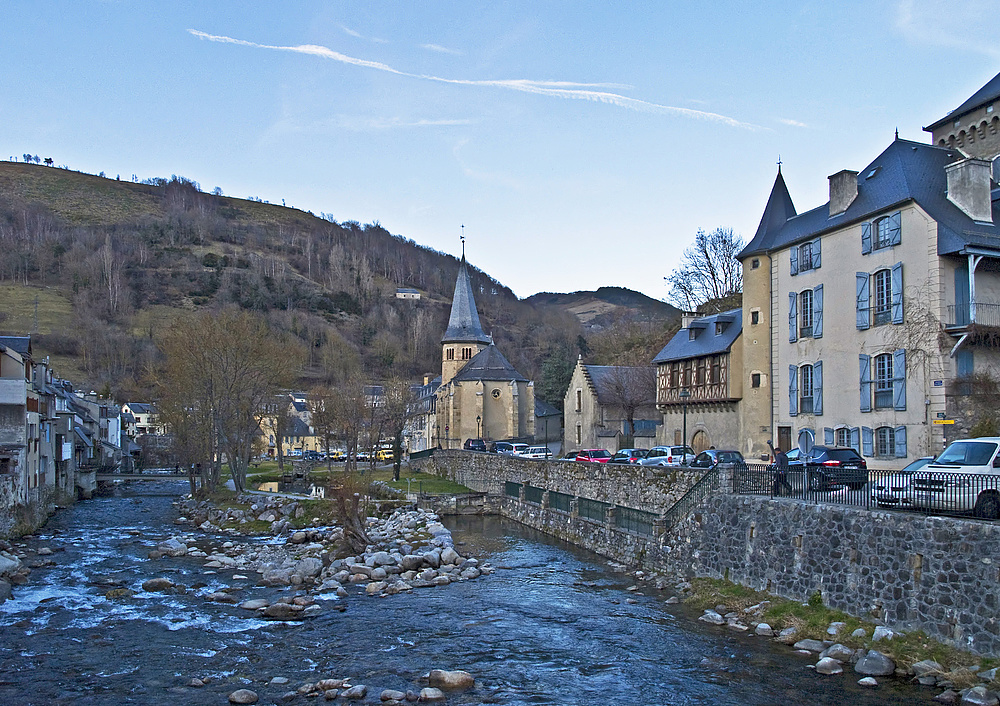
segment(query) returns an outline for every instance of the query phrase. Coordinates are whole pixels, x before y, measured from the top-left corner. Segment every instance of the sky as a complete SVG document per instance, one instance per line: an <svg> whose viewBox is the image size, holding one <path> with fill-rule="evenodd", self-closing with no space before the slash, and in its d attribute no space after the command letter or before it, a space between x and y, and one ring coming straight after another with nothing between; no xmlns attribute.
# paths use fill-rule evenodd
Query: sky
<svg viewBox="0 0 1000 706"><path fill-rule="evenodd" d="M620 285L662 300L669 295L664 282L700 229L731 228L746 241L753 237L780 162L782 172L799 213L828 201L827 177L843 169L861 169L889 145L897 128L901 138L928 142L923 127L946 115L1000 71L1000 14L996 0L865 0L774 2L589 2L585 1L425 2L63 0L0 0L0 159L30 153L83 172L142 179L177 174L234 197L254 197L346 221L373 223L428 247L460 256L463 232L469 261L525 297L540 291L568 292Z"/></svg>

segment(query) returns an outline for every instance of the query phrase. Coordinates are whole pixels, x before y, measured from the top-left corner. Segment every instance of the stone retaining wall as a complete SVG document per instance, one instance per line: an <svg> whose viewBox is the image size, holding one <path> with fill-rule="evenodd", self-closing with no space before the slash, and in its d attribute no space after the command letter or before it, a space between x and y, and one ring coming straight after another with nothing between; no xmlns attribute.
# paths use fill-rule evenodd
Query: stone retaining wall
<svg viewBox="0 0 1000 706"><path fill-rule="evenodd" d="M21 477L13 474L0 475L0 538L6 538L32 532L43 525L54 510L52 492L48 487L25 489Z"/></svg>
<svg viewBox="0 0 1000 706"><path fill-rule="evenodd" d="M962 519L919 515L716 492L707 497L673 528L658 527L651 537L616 528L610 516L605 523L547 507L547 502L533 503L504 495L504 482L512 481L662 514L694 481L686 472L669 478L635 473L635 466L606 467L572 462L536 462L508 457L452 451L429 458L424 470L441 473L477 491L489 493L503 515L632 567L681 576L723 578L788 599L805 601L818 590L827 606L903 630L921 630L939 641L983 655L1000 655L1000 525Z"/></svg>

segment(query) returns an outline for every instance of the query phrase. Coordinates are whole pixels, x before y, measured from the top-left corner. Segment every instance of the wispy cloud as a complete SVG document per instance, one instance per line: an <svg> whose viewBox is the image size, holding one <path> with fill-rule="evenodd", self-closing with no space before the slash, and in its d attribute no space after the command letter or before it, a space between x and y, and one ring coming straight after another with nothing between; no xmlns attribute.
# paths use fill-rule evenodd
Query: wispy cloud
<svg viewBox="0 0 1000 706"><path fill-rule="evenodd" d="M795 127L799 127L803 128L808 127L806 123L791 119L779 118L779 122L783 124Z"/></svg>
<svg viewBox="0 0 1000 706"><path fill-rule="evenodd" d="M755 130L760 127L718 113L658 104L628 97L605 89L623 89L621 84L567 82L563 81L544 81L525 79L497 79L487 80L455 79L400 71L384 63L360 59L342 54L327 47L312 45L285 46L264 44L222 36L214 35L189 28L189 34L204 40L255 48L304 54L332 60L350 65L377 70L404 77L455 85L498 88L558 98L602 103L634 111L677 116L720 123L733 127Z"/></svg>
<svg viewBox="0 0 1000 706"><path fill-rule="evenodd" d="M362 35L358 32L345 26L340 27L344 32L350 36L357 38L362 38Z"/></svg>
<svg viewBox="0 0 1000 706"><path fill-rule="evenodd" d="M473 120L465 119L404 119L399 117L383 118L374 118L362 116L339 115L320 121L301 122L290 117L285 117L272 125L270 131L276 135L295 133L331 133L339 131L364 132L375 132L399 129L410 129L463 126L474 124Z"/></svg>
<svg viewBox="0 0 1000 706"><path fill-rule="evenodd" d="M462 52L435 44L420 44L420 48L434 52L452 55L461 55Z"/></svg>
<svg viewBox="0 0 1000 706"><path fill-rule="evenodd" d="M911 43L952 49L984 55L996 59L1000 58L1000 42L996 41L1000 33L1000 16L996 11L996 0L900 0L896 8L896 29Z"/></svg>

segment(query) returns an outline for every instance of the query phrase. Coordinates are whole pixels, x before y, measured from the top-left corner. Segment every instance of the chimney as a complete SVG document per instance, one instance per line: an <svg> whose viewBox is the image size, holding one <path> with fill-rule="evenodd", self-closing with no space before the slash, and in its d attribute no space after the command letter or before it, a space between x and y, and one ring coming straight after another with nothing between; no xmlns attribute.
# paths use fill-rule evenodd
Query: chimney
<svg viewBox="0 0 1000 706"><path fill-rule="evenodd" d="M947 198L975 221L983 223L992 223L992 214L990 181L991 163L987 160L972 158L965 158L945 166L947 178Z"/></svg>
<svg viewBox="0 0 1000 706"><path fill-rule="evenodd" d="M681 312L681 328L686 329L690 328L691 323L701 316L696 312Z"/></svg>
<svg viewBox="0 0 1000 706"><path fill-rule="evenodd" d="M856 197L858 192L858 172L850 170L843 170L828 177L830 194L829 205L829 217L845 212Z"/></svg>
<svg viewBox="0 0 1000 706"><path fill-rule="evenodd" d="M423 385L425 386L429 385L430 381L431 378L429 374L425 374L423 377Z"/></svg>

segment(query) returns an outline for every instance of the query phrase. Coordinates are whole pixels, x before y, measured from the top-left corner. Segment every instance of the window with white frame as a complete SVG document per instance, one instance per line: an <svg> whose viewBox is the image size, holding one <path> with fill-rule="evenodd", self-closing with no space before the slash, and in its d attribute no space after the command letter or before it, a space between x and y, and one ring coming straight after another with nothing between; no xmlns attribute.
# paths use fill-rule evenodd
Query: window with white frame
<svg viewBox="0 0 1000 706"><path fill-rule="evenodd" d="M813 412L814 375L813 366L809 365L800 366L799 407L799 413L809 414Z"/></svg>
<svg viewBox="0 0 1000 706"><path fill-rule="evenodd" d="M851 447L850 428L846 427L836 428L834 433L835 445L839 447Z"/></svg>
<svg viewBox="0 0 1000 706"><path fill-rule="evenodd" d="M804 338L812 337L813 333L814 313L814 305L813 290L807 289L799 293L800 330L799 335Z"/></svg>
<svg viewBox="0 0 1000 706"><path fill-rule="evenodd" d="M881 325L891 322L892 310L892 291L891 272L887 269L876 271L872 276L874 300L874 325Z"/></svg>
<svg viewBox="0 0 1000 706"><path fill-rule="evenodd" d="M879 457L896 457L895 430L891 427L878 427L875 431L875 455Z"/></svg>
<svg viewBox="0 0 1000 706"><path fill-rule="evenodd" d="M874 405L875 409L889 409L893 408L893 355L888 353L875 356L875 386Z"/></svg>
<svg viewBox="0 0 1000 706"><path fill-rule="evenodd" d="M812 242L799 245L798 262L800 271L812 269L813 267L813 246Z"/></svg>

